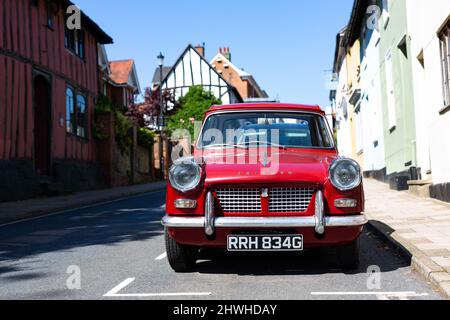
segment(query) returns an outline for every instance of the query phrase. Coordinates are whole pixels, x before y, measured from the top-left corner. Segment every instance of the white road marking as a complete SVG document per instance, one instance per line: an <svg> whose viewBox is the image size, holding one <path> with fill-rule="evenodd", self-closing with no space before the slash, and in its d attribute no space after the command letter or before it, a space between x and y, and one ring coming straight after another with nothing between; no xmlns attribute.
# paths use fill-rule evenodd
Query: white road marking
<svg viewBox="0 0 450 320"><path fill-rule="evenodd" d="M163 297L186 296L208 296L212 294L211 292L193 292L171 293L147 293L125 294L120 294L119 292L133 282L136 278L128 278L122 282L118 285L105 294L104 297Z"/></svg>
<svg viewBox="0 0 450 320"><path fill-rule="evenodd" d="M375 296L380 300L388 300L391 298L396 298L400 300L408 300L408 298L421 297L427 296L430 294L426 293L419 294L413 291L407 291L403 292L311 292L311 295L322 296L371 296L371 295Z"/></svg>
<svg viewBox="0 0 450 320"><path fill-rule="evenodd" d="M154 260L158 260L157 261L165 259L167 257L167 253L165 252L163 253Z"/></svg>
<svg viewBox="0 0 450 320"><path fill-rule="evenodd" d="M122 282L118 285L116 286L104 295L105 297L109 297L114 296L123 289L130 284L136 279L134 278L128 278Z"/></svg>

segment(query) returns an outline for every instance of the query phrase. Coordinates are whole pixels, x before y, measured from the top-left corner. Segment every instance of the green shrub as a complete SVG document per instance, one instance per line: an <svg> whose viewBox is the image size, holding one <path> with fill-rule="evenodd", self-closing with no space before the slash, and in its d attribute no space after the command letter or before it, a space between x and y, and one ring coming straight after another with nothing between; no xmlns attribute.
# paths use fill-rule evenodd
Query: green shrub
<svg viewBox="0 0 450 320"><path fill-rule="evenodd" d="M132 135L130 134L130 130L133 126L132 122L129 118L119 111L114 111L115 127L115 139L119 149L123 153L127 153L128 149L132 144Z"/></svg>
<svg viewBox="0 0 450 320"><path fill-rule="evenodd" d="M168 120L168 130L170 134L179 129L185 129L189 131L192 137L194 137L194 123L190 121L193 119L196 121L202 121L205 114L211 105L218 105L222 104L222 101L209 92L205 91L202 86L192 86L187 94L179 99L179 106L174 114L171 115Z"/></svg>
<svg viewBox="0 0 450 320"><path fill-rule="evenodd" d="M139 128L138 133L138 144L143 147L148 149L152 149L153 145L154 145L155 135L154 131L151 130L147 128Z"/></svg>

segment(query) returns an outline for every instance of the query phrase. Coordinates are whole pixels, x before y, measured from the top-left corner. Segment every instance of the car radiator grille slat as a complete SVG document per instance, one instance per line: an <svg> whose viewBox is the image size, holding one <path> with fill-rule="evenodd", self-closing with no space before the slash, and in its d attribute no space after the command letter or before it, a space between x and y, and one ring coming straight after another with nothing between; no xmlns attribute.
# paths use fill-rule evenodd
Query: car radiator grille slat
<svg viewBox="0 0 450 320"><path fill-rule="evenodd" d="M229 189L220 189L216 190L216 194L221 206L222 210L226 213L261 213L261 208L260 189L237 189L231 188Z"/></svg>
<svg viewBox="0 0 450 320"><path fill-rule="evenodd" d="M282 212L291 213L299 212L302 213L306 211L311 201L312 197L314 193L314 189L310 188L274 188L270 190L269 207L269 212L278 213Z"/></svg>
<svg viewBox="0 0 450 320"><path fill-rule="evenodd" d="M220 205L224 213L261 213L262 209L261 200L261 189L255 188L225 188L216 190L216 195L220 203ZM269 190L269 207L268 209L270 213L304 213L308 208L315 191L313 188L273 188Z"/></svg>

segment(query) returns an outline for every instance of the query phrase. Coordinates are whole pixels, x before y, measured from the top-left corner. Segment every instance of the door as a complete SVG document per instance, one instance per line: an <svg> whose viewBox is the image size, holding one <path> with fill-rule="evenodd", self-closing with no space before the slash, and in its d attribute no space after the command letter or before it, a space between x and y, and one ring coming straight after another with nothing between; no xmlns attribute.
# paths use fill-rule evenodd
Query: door
<svg viewBox="0 0 450 320"><path fill-rule="evenodd" d="M50 175L51 157L51 134L50 130L51 116L51 89L50 84L47 78L41 75L37 75L34 79L34 163L35 169L38 174L46 176Z"/></svg>

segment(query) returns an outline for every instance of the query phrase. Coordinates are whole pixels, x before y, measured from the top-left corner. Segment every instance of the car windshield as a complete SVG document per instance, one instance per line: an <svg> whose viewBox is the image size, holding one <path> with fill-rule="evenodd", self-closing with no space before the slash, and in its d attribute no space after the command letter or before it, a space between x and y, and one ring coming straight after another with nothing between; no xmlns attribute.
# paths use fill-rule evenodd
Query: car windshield
<svg viewBox="0 0 450 320"><path fill-rule="evenodd" d="M261 145L269 146L297 148L331 148L334 146L324 117L317 114L287 113L267 112L254 112L244 113L241 112L237 113L229 113L213 114L206 119L198 144L198 148L231 147L240 147L244 148Z"/></svg>

